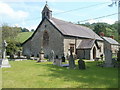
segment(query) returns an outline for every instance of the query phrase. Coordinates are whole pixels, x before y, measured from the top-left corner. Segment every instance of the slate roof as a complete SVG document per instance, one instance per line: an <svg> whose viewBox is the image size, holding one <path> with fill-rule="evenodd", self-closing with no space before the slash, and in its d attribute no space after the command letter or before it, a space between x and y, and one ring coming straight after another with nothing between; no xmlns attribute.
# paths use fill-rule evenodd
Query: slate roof
<svg viewBox="0 0 120 90"><path fill-rule="evenodd" d="M54 18L50 18L52 19L50 20L52 23L53 24L56 26L63 35L75 36L76 37L88 38L100 40L104 40L102 38L97 35L94 31L89 28L84 26L78 25L68 22Z"/></svg>
<svg viewBox="0 0 120 90"><path fill-rule="evenodd" d="M44 21L46 18L51 24L52 25L61 33L61 34L65 36L69 36L83 38L91 39L102 40L103 42L103 39L99 36L92 30L91 29L84 26L78 25L68 22L54 18L48 19L45 17L40 23L36 29L35 31L30 38L29 38L24 42L21 44L24 45L29 39L30 41L35 34L41 25Z"/></svg>
<svg viewBox="0 0 120 90"><path fill-rule="evenodd" d="M109 37L101 37L109 43L115 45L120 45L117 41Z"/></svg>
<svg viewBox="0 0 120 90"><path fill-rule="evenodd" d="M95 39L84 39L86 40L82 40L82 41L78 47L76 48L79 49L91 49L95 42Z"/></svg>

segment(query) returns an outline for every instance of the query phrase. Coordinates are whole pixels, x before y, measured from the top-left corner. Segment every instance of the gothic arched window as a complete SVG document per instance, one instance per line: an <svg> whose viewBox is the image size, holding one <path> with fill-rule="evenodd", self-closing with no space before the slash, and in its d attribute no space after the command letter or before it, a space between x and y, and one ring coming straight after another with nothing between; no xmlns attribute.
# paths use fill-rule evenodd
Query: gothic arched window
<svg viewBox="0 0 120 90"><path fill-rule="evenodd" d="M45 46L49 44L49 36L47 31L44 31L43 36L43 46Z"/></svg>

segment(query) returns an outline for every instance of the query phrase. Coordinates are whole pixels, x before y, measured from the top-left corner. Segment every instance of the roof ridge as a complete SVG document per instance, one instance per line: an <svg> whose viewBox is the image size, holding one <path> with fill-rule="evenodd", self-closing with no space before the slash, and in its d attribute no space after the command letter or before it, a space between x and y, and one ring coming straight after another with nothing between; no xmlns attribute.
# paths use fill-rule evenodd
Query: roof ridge
<svg viewBox="0 0 120 90"><path fill-rule="evenodd" d="M90 29L90 28L79 24L77 24L70 22L66 21L53 17L52 18L65 22L68 23L79 26L84 27ZM91 30L92 30L93 29L91 29Z"/></svg>
<svg viewBox="0 0 120 90"><path fill-rule="evenodd" d="M52 17L51 20L52 21L58 26L58 30L59 28L61 32L62 29L62 32L65 32L70 35L75 36L81 37L94 39L101 40L102 40L102 38L94 32L91 28L84 26L76 24L70 22L55 18L56 17ZM86 36L85 34L86 32Z"/></svg>

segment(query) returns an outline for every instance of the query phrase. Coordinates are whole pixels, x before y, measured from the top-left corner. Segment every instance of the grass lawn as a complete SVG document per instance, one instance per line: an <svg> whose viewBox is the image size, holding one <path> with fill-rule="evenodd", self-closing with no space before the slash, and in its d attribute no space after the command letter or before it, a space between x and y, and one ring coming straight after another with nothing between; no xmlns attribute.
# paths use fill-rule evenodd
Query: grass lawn
<svg viewBox="0 0 120 90"><path fill-rule="evenodd" d="M17 41L22 43L30 37L33 33L34 32L22 32L21 34L20 32L16 38L16 42Z"/></svg>
<svg viewBox="0 0 120 90"><path fill-rule="evenodd" d="M97 67L95 62L86 62L87 69L85 70L77 70L79 69L72 70L68 69L65 67L60 67L53 65L52 66L52 62L46 62L36 63L35 61L27 60L25 61L10 61L10 63L12 67L10 68L3 68L2 71L2 77L3 81L2 86L4 88L117 88L118 86L118 72L117 68L107 68Z"/></svg>

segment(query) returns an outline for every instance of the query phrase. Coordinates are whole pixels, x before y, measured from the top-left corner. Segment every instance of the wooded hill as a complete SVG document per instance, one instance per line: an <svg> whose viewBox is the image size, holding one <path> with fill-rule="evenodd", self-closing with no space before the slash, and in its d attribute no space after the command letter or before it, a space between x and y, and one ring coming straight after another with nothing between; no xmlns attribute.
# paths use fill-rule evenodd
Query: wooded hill
<svg viewBox="0 0 120 90"><path fill-rule="evenodd" d="M120 26L120 24L117 23L119 22L115 22L115 23L111 25L106 23L97 23L89 24L91 23L80 24L78 25L83 25L88 27L92 29L93 31L99 35L102 33L103 35L104 33L104 36L110 37L111 36L116 40L119 42L120 42L120 35L118 35L118 30L120 30L120 28L117 26Z"/></svg>

